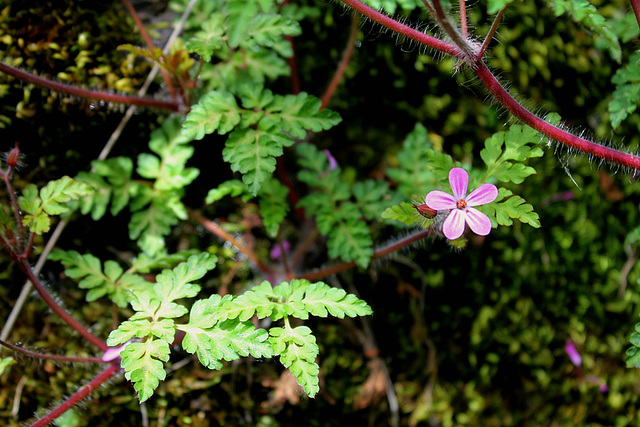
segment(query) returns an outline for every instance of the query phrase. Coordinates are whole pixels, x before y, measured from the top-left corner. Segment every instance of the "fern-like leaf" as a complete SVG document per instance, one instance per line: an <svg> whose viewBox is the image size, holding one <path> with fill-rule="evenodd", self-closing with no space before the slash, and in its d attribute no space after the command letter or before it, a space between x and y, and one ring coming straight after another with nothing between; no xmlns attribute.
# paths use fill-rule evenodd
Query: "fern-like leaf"
<svg viewBox="0 0 640 427"><path fill-rule="evenodd" d="M315 337L307 326L301 326L294 328L286 325L282 328L272 328L269 330L270 340L273 346L274 353L279 354L281 363L290 370L304 390L310 397L314 397L319 390L318 380L319 366L314 362L319 352Z"/></svg>
<svg viewBox="0 0 640 427"><path fill-rule="evenodd" d="M169 360L169 345L166 341L149 339L142 343L129 343L120 354L122 358L122 366L125 371L125 377L134 383L134 388L138 393L140 402L142 403L152 396L160 381L166 379L166 372L162 363Z"/></svg>

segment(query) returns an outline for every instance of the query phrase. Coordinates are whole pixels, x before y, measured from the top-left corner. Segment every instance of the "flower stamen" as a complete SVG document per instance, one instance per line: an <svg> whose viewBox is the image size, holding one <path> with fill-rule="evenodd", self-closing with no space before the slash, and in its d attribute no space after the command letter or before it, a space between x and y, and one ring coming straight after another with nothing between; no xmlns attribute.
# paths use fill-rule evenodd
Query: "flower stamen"
<svg viewBox="0 0 640 427"><path fill-rule="evenodd" d="M467 202L463 199L461 199L457 201L457 209L459 209L464 210L467 206Z"/></svg>

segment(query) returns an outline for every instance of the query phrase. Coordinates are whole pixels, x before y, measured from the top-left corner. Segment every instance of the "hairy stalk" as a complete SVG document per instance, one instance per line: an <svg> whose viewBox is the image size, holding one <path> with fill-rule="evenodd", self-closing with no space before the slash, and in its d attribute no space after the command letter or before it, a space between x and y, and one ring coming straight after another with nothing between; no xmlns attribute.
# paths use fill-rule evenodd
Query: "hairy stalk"
<svg viewBox="0 0 640 427"><path fill-rule="evenodd" d="M5 182L5 185L10 199L10 203L14 216L19 235L19 241L21 246L21 250L24 251L26 250L25 241L25 237L24 228L20 216L20 211L13 187L11 183L10 178L14 168L10 166L8 173L3 173L0 171Z"/></svg>
<svg viewBox="0 0 640 427"><path fill-rule="evenodd" d="M29 263L26 259L17 257L14 253L10 253L11 256L34 286L36 290L49 307L67 324L85 338L103 351L106 351L108 348L107 344L87 330L83 325L61 307L46 290L38 278L34 274Z"/></svg>
<svg viewBox="0 0 640 427"><path fill-rule="evenodd" d="M598 158L634 169L640 169L640 157L600 145L574 135L544 121L518 103L498 81L481 59L475 58L471 61L468 61L470 66L494 97L516 117L524 123L545 135L563 144ZM411 29L355 0L340 0L344 3L352 7L369 18L394 31L425 45L452 55L465 61L466 56L460 49L451 44L429 36Z"/></svg>
<svg viewBox="0 0 640 427"><path fill-rule="evenodd" d="M356 13L354 11L351 15L351 27L349 37L339 65L322 98L322 102L321 109L325 108L329 103L337 87L341 81L354 50L356 39L358 33L359 19Z"/></svg>
<svg viewBox="0 0 640 427"><path fill-rule="evenodd" d="M464 0L459 0L460 16L460 24L462 35L465 38L469 37L468 36L468 25L467 20L466 5L466 1Z"/></svg>
<svg viewBox="0 0 640 427"><path fill-rule="evenodd" d="M22 353L29 357L41 359L45 359L66 362L73 362L96 363L106 363L100 358L71 357L67 356L53 355L44 354L31 351L22 348L4 341L0 339L0 345L8 348L16 352Z"/></svg>
<svg viewBox="0 0 640 427"><path fill-rule="evenodd" d="M345 4L372 20L408 38L430 47L463 60L467 57L458 47L453 44L423 33L399 22L373 9L357 0L340 0Z"/></svg>
<svg viewBox="0 0 640 427"><path fill-rule="evenodd" d="M513 115L524 123L545 135L561 143L593 156L599 158L624 166L635 169L640 169L640 157L600 145L569 133L541 119L518 103L498 81L482 60L476 60L472 68L473 70L483 83L502 105L506 107Z"/></svg>
<svg viewBox="0 0 640 427"><path fill-rule="evenodd" d="M435 13L434 17L442 29L465 54L468 61L476 57L472 48L465 37L461 35L457 28L451 23L440 2L440 0L431 0Z"/></svg>
<svg viewBox="0 0 640 427"><path fill-rule="evenodd" d="M120 370L119 362L113 364L90 382L86 385L82 387L61 405L56 408L51 412L33 424L32 427L39 427L48 425L65 412L80 402L100 386L107 381Z"/></svg>
<svg viewBox="0 0 640 427"><path fill-rule="evenodd" d="M197 222L206 229L220 238L231 243L233 245L262 271L268 274L272 273L271 269L258 258L255 253L238 240L234 238L231 234L225 231L214 222L204 217L195 211L189 210L189 217Z"/></svg>
<svg viewBox="0 0 640 427"><path fill-rule="evenodd" d="M372 256L372 259L378 259L409 245L430 235L432 232L431 228L428 228L381 249L377 250ZM352 261L333 265L314 271L296 276L301 279L306 279L310 281L314 281L330 275L338 273L354 267L358 264Z"/></svg>
<svg viewBox="0 0 640 427"><path fill-rule="evenodd" d="M153 50L155 46L151 38L143 24L139 16L134 8L131 4L129 0L121 0L129 12L132 17L142 36L149 50ZM177 96L176 91L170 76L168 72L164 69L160 69L160 71L167 87L167 88L173 99L176 99Z"/></svg>
<svg viewBox="0 0 640 427"><path fill-rule="evenodd" d="M477 55L477 59L481 59L484 55L496 31L503 16L506 11L508 6L500 10L496 16L489 31L484 40L480 50Z"/></svg>
<svg viewBox="0 0 640 427"><path fill-rule="evenodd" d="M154 108L178 112L181 108L181 104L174 101L163 101L139 97L114 94L78 88L77 87L52 81L21 71L0 61L0 72L10 75L20 80L45 88L58 92L87 99L98 100L102 100L120 104Z"/></svg>

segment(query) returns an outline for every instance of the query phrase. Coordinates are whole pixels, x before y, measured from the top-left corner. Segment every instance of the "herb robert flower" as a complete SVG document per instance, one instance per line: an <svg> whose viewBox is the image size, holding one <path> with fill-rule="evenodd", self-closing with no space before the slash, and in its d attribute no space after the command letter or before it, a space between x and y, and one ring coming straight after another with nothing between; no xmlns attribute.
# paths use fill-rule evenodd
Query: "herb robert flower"
<svg viewBox="0 0 640 427"><path fill-rule="evenodd" d="M432 191L425 197L425 203L434 210L451 210L443 225L443 233L450 241L458 238L463 234L466 222L473 232L479 235L486 236L491 230L491 222L488 216L473 207L489 203L497 198L498 190L495 185L486 183L480 186L467 196L469 178L467 172L461 168L452 168L449 173L449 180L453 195L437 190Z"/></svg>

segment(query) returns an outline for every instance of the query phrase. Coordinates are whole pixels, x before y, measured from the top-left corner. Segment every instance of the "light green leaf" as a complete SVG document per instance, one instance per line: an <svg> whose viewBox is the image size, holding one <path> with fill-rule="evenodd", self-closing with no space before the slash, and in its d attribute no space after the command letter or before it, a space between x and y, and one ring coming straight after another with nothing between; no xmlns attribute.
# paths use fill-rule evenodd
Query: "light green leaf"
<svg viewBox="0 0 640 427"><path fill-rule="evenodd" d="M134 387L139 395L139 401L142 403L152 396L160 381L165 379L166 372L162 363L169 360L169 344L161 340L152 340L150 339L142 343L131 343L127 345L120 355L122 358L121 366L125 371L125 377L134 383Z"/></svg>
<svg viewBox="0 0 640 427"><path fill-rule="evenodd" d="M260 208L260 214L268 234L272 237L276 236L280 225L288 213L290 205L287 200L289 192L288 188L273 177L265 182L261 188L259 204Z"/></svg>
<svg viewBox="0 0 640 427"><path fill-rule="evenodd" d="M304 390L311 398L319 391L318 380L319 366L314 362L319 352L315 337L307 326L301 326L294 328L286 326L282 328L273 328L269 329L270 340L273 346L274 353L280 355L280 360L283 365L290 370Z"/></svg>
<svg viewBox="0 0 640 427"><path fill-rule="evenodd" d="M341 119L337 113L326 109L321 109L321 101L317 98L304 92L295 95L277 96L274 101L266 110L271 113L276 113L281 121L282 129L293 137L301 139L306 136L306 131L311 131L316 132L329 129L339 123Z"/></svg>
<svg viewBox="0 0 640 427"><path fill-rule="evenodd" d="M382 212L381 217L387 219L395 220L403 223L407 225L413 225L417 223L422 223L427 226L431 223L420 215L412 204L404 202L402 202L398 205L394 205L389 207Z"/></svg>
<svg viewBox="0 0 640 427"><path fill-rule="evenodd" d="M513 194L511 191L504 188L500 188L496 201L483 206L482 209L490 218L494 227L498 224L509 226L513 224L513 219L517 219L522 222L530 225L535 228L539 228L541 226L538 214L533 211L533 207L529 204L521 197Z"/></svg>
<svg viewBox="0 0 640 427"><path fill-rule="evenodd" d="M229 132L240 123L242 110L238 105L235 98L231 93L225 92L212 91L206 94L191 110L187 116L182 129L182 135L189 139L193 139L200 140L206 135L217 131L221 135Z"/></svg>

